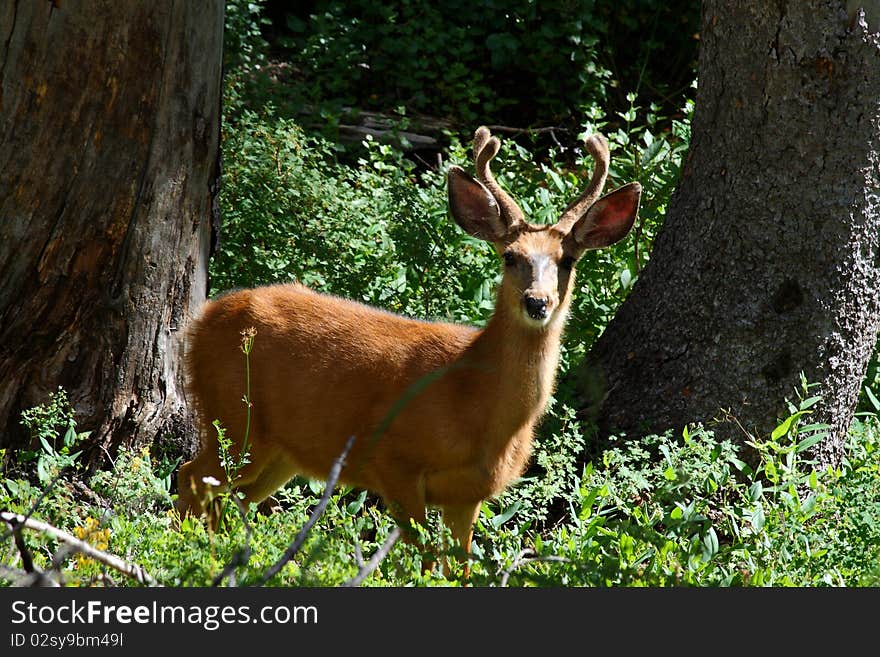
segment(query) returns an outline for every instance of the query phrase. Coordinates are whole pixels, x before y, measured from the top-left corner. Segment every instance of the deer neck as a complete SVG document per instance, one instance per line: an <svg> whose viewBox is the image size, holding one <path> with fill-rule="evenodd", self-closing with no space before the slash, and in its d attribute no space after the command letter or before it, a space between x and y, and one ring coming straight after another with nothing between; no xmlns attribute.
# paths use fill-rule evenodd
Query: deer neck
<svg viewBox="0 0 880 657"><path fill-rule="evenodd" d="M538 329L526 325L521 318L514 315L518 308L509 309L511 304L498 303L493 317L471 347L471 360L480 372L483 380L486 405L489 415L490 427L508 435L523 428L531 426L542 414L553 391L558 363L561 337L568 309L567 298L548 325Z"/></svg>

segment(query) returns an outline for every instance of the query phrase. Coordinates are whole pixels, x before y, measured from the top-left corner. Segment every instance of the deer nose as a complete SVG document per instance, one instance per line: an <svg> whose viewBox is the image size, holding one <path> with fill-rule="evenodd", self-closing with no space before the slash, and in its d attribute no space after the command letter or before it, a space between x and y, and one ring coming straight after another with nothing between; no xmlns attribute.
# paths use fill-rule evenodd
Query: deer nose
<svg viewBox="0 0 880 657"><path fill-rule="evenodd" d="M524 305L529 316L534 319L545 319L547 315L547 303L546 299L529 296L524 296Z"/></svg>

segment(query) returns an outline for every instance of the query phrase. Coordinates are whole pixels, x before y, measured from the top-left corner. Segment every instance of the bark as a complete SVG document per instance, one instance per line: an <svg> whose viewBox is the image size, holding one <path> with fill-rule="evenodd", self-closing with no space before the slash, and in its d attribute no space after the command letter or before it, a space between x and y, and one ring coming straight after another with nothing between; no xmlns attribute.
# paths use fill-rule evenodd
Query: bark
<svg viewBox="0 0 880 657"><path fill-rule="evenodd" d="M597 420L601 434L624 432L631 437L719 418L714 427L721 435L743 441L746 431L767 434L786 413L785 399L795 399L801 371L824 398L812 420L831 424L830 436L814 450L821 463L837 463L878 331L880 192L880 47L861 16L848 15L843 3L824 0L781 0L777 2L706 0L703 4L698 94L689 154L649 263L629 296L594 347L582 373L583 413ZM723 418L728 410L738 421Z"/></svg>
<svg viewBox="0 0 880 657"><path fill-rule="evenodd" d="M92 430L92 454L125 443L139 445L158 437L192 445L194 435L183 399L179 338L193 303L205 299L207 263L218 171L223 1L185 2L146 0L121 3L97 0L88 2L3 2L0 11L0 358L0 446L17 447L28 441L19 422L21 411L43 401L60 385L70 393L80 430Z"/></svg>

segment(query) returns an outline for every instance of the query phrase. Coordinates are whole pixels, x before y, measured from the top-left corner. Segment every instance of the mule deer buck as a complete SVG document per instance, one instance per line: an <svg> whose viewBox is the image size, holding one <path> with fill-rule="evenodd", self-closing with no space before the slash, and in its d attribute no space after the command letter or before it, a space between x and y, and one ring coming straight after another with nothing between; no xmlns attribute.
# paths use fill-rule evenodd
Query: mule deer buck
<svg viewBox="0 0 880 657"><path fill-rule="evenodd" d="M245 503L263 501L296 474L324 479L350 436L357 436L339 481L378 493L397 522L406 530L411 520L424 524L427 504L441 508L443 521L466 552L470 550L473 526L483 500L498 493L523 472L529 458L535 427L554 388L561 334L571 300L575 264L586 250L607 247L628 234L638 211L641 186L632 182L600 198L608 172L609 149L603 136L594 134L585 143L596 163L588 186L553 225L533 225L494 178L489 166L501 143L481 126L473 138L476 179L455 165L448 170L448 198L452 217L466 233L494 244L505 268L492 318L483 330L447 323L419 321L313 291L294 283L232 292L208 302L188 334L188 390L201 421L203 446L199 454L180 469L178 509L182 513L204 513L205 478L224 480L212 420L219 419L232 437L242 438L246 422L244 367L224 358L239 341L242 330L255 326L257 336L250 355L252 408L248 445L251 458L232 485L243 493Z"/></svg>

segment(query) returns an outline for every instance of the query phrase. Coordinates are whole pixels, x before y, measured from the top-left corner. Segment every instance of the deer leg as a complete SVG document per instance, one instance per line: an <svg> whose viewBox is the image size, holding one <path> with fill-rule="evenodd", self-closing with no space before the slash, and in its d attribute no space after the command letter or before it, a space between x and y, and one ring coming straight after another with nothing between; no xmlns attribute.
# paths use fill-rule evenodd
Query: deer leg
<svg viewBox="0 0 880 657"><path fill-rule="evenodd" d="M480 510L482 501L468 504L441 506L444 524L451 530L453 540L460 544L465 553L465 562L463 568L463 573L465 580L469 577L470 569L467 557L470 551L473 533L472 529ZM449 555L447 555L444 564L444 575L448 577L450 573Z"/></svg>
<svg viewBox="0 0 880 657"><path fill-rule="evenodd" d="M255 503L260 504L290 480L296 470L289 462L280 455L274 454L262 461L266 465L254 476L247 472L247 478L243 477L240 483L236 481L236 489L244 494L243 503L246 509L249 503ZM265 510L261 504L261 510Z"/></svg>
<svg viewBox="0 0 880 657"><path fill-rule="evenodd" d="M412 544L419 544L418 533L413 529L412 522L417 523L424 527L426 523L426 505L424 493L424 477L420 477L411 485L405 487L401 486L392 491L386 491L382 496L390 515L393 517L402 530L402 539L406 542ZM422 562L422 572L431 572L435 564L433 559L423 555Z"/></svg>
<svg viewBox="0 0 880 657"><path fill-rule="evenodd" d="M205 449L192 460L182 465L178 474L178 496L176 507L181 518L190 515L197 517L207 512L209 525L213 526L211 522L216 522L216 518L212 518L212 509L207 508L209 484L204 481L208 477L220 482L225 482L225 475L223 471L217 454L209 449Z"/></svg>

